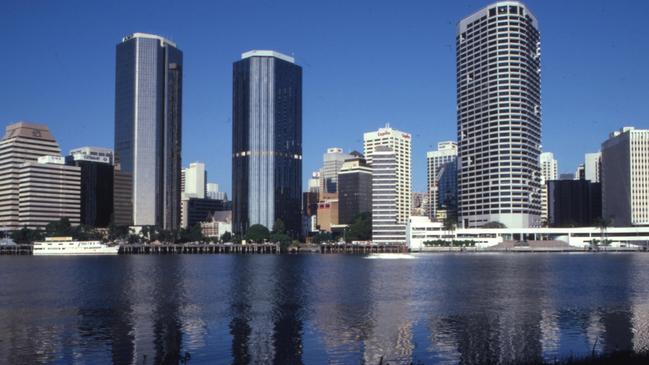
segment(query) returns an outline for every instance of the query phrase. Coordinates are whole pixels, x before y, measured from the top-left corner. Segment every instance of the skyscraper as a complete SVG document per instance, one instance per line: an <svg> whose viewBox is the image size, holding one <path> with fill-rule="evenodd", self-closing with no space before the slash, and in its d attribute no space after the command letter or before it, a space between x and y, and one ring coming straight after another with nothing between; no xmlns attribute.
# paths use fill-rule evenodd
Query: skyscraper
<svg viewBox="0 0 649 365"><path fill-rule="evenodd" d="M181 165L181 137L182 71L183 55L173 42L156 35L141 33L135 33L124 38L116 48L115 135L115 158L121 175L130 177L132 216L132 224L137 226L154 225L167 229L177 229L180 221Z"/></svg>
<svg viewBox="0 0 649 365"><path fill-rule="evenodd" d="M584 168L584 172L585 180L588 180L594 183L600 182L601 158L601 152L596 152L594 153L589 153L585 154Z"/></svg>
<svg viewBox="0 0 649 365"><path fill-rule="evenodd" d="M398 203L398 172L399 166L396 154L391 147L380 145L373 148L373 158L371 166L372 170L372 241L377 244L406 244L405 229L405 224L399 222L398 213L399 208Z"/></svg>
<svg viewBox="0 0 649 365"><path fill-rule="evenodd" d="M618 131L611 133L609 139L602 144L601 157L602 218L611 220L613 226L649 225L649 129L636 129L632 127L625 127Z"/></svg>
<svg viewBox="0 0 649 365"><path fill-rule="evenodd" d="M541 178L541 225L547 226L549 222L549 206L548 181L558 180L558 163L552 152L543 152L540 156Z"/></svg>
<svg viewBox="0 0 649 365"><path fill-rule="evenodd" d="M540 172L539 159L541 140L540 60L540 37L537 20L525 5L517 1L501 1L484 8L460 21L457 30L457 101L459 162L458 166L459 210L462 226L477 227L496 220L510 228L539 226L540 204Z"/></svg>
<svg viewBox="0 0 649 365"><path fill-rule="evenodd" d="M81 209L80 216L80 223L86 225L94 227L107 227L113 217L114 201L113 197L114 185L113 151L110 149L95 147L81 147L70 151L70 155L66 159L66 164L80 167L81 189L81 194L80 205Z"/></svg>
<svg viewBox="0 0 649 365"><path fill-rule="evenodd" d="M233 232L238 233L245 233L248 227L255 224L262 224L270 229L276 220L280 219L284 222L287 232L293 235L299 235L301 231L302 122L302 68L296 65L293 58L274 51L253 50L242 54L242 59L233 64L233 129L232 142Z"/></svg>
<svg viewBox="0 0 649 365"><path fill-rule="evenodd" d="M342 148L332 147L334 148L328 148L326 153L323 156L323 165L320 171L320 199L324 200L329 199L334 199L338 198L338 174L343 165L344 161L352 157L351 155L344 153Z"/></svg>
<svg viewBox="0 0 649 365"><path fill-rule="evenodd" d="M19 172L24 162L37 161L39 157L46 155L60 155L60 147L50 132L47 126L22 121L7 126L4 137L0 142L0 231L8 231L20 229L19 212Z"/></svg>
<svg viewBox="0 0 649 365"><path fill-rule="evenodd" d="M390 148L393 152L396 159L397 167L395 171L396 175L396 194L397 221L402 224L406 224L411 212L411 134L392 129L387 124L385 127L373 132L364 133L364 154L368 164L372 165L374 158L374 152L378 146L385 146Z"/></svg>
<svg viewBox="0 0 649 365"><path fill-rule="evenodd" d="M434 221L437 217L438 210L444 210L447 217L453 219L457 218L457 143L450 141L438 142L438 150L427 152L428 172L428 216Z"/></svg>
<svg viewBox="0 0 649 365"><path fill-rule="evenodd" d="M207 178L207 174L204 163L200 162L193 163L190 163L189 167L182 170L184 177L183 197L187 196L188 197L204 199L206 195Z"/></svg>
<svg viewBox="0 0 649 365"><path fill-rule="evenodd" d="M338 175L339 224L351 224L356 216L361 213L371 212L372 204L372 170L363 157L355 156L345 161L342 166Z"/></svg>

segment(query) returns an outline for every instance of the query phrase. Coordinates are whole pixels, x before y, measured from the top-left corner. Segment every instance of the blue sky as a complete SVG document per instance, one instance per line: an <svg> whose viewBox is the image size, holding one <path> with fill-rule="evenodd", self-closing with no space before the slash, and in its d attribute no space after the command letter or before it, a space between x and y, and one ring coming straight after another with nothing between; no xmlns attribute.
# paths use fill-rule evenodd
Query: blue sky
<svg viewBox="0 0 649 365"><path fill-rule="evenodd" d="M208 1L61 1L3 0L0 6L0 43L3 49L0 58L0 126L22 119L48 124L65 152L82 145L113 146L115 46L125 34L149 31L172 39L184 53L183 166L193 161L206 161L210 181L221 183L224 190L230 192L231 114L231 68L242 52L252 49L274 49L294 56L304 71L303 110L304 180L321 165L322 153L330 146L362 150L362 133L386 124L413 134L413 189L424 192L426 184L425 154L441 140L455 139L455 23L490 2L471 0L435 1ZM542 37L543 150L555 152L561 172L573 172L585 152L597 151L609 132L624 125L649 128L649 30L646 26L649 1L599 1L532 0L525 2L539 19Z"/></svg>

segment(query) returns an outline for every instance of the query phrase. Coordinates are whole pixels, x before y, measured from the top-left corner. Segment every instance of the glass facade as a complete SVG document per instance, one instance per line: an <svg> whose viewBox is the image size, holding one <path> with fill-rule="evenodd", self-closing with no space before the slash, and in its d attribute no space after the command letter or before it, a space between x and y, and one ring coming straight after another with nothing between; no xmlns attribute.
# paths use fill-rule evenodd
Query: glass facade
<svg viewBox="0 0 649 365"><path fill-rule="evenodd" d="M80 167L81 171L81 211L80 224L96 227L106 227L109 225L113 211L113 185L114 167L110 164L88 161L74 161L73 165Z"/></svg>
<svg viewBox="0 0 649 365"><path fill-rule="evenodd" d="M244 233L250 225L261 224L271 229L276 219L282 219L288 233L297 236L301 231L301 213L302 125L302 68L285 59L272 56L251 56L234 63L233 70L233 184L233 230L237 233Z"/></svg>
<svg viewBox="0 0 649 365"><path fill-rule="evenodd" d="M121 171L132 175L132 225L154 225L169 229L175 229L179 227L180 213L181 125L182 65L182 52L176 48L174 44L159 36L137 33L127 37L117 46L116 61L115 152L116 164L121 165Z"/></svg>

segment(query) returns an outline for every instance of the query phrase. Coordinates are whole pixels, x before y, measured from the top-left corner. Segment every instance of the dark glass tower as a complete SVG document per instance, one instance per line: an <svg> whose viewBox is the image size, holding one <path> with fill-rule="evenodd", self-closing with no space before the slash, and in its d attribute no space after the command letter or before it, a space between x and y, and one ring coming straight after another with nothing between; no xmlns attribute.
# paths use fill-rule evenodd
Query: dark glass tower
<svg viewBox="0 0 649 365"><path fill-rule="evenodd" d="M131 224L139 226L146 225L154 225L167 229L178 229L180 220L181 139L182 53L173 43L159 36L141 33L135 33L126 37L117 45L116 60L115 143L115 162L120 168L121 174L131 176L130 203L123 206L132 206Z"/></svg>
<svg viewBox="0 0 649 365"><path fill-rule="evenodd" d="M270 229L278 218L282 220L289 234L297 236L301 230L302 125L302 68L295 64L293 58L273 51L250 51L242 55L242 59L233 64L233 152L232 156L233 218L233 230L237 233L245 233L248 227L254 224L262 224Z"/></svg>

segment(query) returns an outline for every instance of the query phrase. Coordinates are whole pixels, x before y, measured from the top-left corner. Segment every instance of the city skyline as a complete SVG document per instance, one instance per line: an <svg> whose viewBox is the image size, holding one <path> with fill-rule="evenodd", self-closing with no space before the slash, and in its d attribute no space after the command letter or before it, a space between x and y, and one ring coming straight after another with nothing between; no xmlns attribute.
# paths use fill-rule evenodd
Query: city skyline
<svg viewBox="0 0 649 365"><path fill-rule="evenodd" d="M166 12L159 21L141 17L145 6L134 5L133 14L112 25L71 22L65 27L54 27L51 33L17 31L37 20L51 27L62 20L42 19L41 9L47 15L49 5L30 7L17 3L9 4L10 20L1 36L10 51L23 56L1 61L12 72L3 76L1 92L6 105L0 113L0 119L6 125L21 119L49 125L64 151L83 145L111 146L114 97L114 44L131 32L145 31L166 36L179 44L190 61L185 65L183 125L183 167L190 161L204 160L213 180L230 193L230 167L226 157L231 149L227 136L231 125L231 65L245 49L272 48L292 55L305 67L304 150L303 186L311 172L319 168L321 155L331 144L317 134L340 139L334 144L348 151L361 149L362 132L378 128L389 121L395 128L413 133L413 191L424 191L426 184L425 154L440 140L455 139L454 35L458 21L492 2L465 1L433 7L429 4L415 3L395 19L386 3L351 4L342 15L334 3L316 10L325 21L335 16L343 27L352 25L352 18L362 15L369 32L357 31L349 42L339 45L332 41L344 37L340 31L321 34L322 19L300 36L290 35L289 27L312 19L311 6L299 5L289 14L301 14L306 20L287 19L289 24L266 34L248 31L242 36L224 36L202 30L223 30L225 25L199 17L190 29L164 23ZM638 65L646 63L648 51L641 39L641 22L633 20L647 4L628 3L636 10L630 14L623 10L625 6L607 7L605 2L592 2L588 8L573 4L562 4L562 12L557 12L553 2L525 1L527 5L541 21L543 37L543 150L554 152L563 172L574 170L586 153L596 151L609 133L625 125L643 128L649 116L649 109L640 101L648 95L642 88L649 79L649 73ZM31 56L31 46L55 57L42 62L55 62L60 72L44 75L40 61ZM263 4L254 16L256 30L265 24L262 15L285 11L287 6ZM109 14L119 9L82 5L78 11L91 17L101 10ZM361 57L379 46L391 50L367 64ZM63 40L93 36L92 41L74 51ZM218 15L244 12L235 5L224 6ZM199 9L188 7L180 10L179 22ZM204 135L206 129L224 137L216 143ZM57 93L46 93L52 85L60 85L63 79L70 88L57 87ZM592 78L592 74L603 67L615 69ZM217 46L206 46L204 40L221 39ZM91 89L85 84L90 75L97 76ZM355 71L338 71L347 62ZM343 136L335 132L339 127L349 130ZM198 43L191 38L198 35L207 38ZM582 139L569 138L576 133L585 133ZM89 28L80 34L74 28L82 26ZM376 73L389 64L392 71ZM413 41L403 45L403 37L410 37ZM411 26L401 29L400 22L407 22ZM324 132L319 128L324 122L329 126ZM416 72L407 70L426 65ZM597 27L595 21L609 26Z"/></svg>

